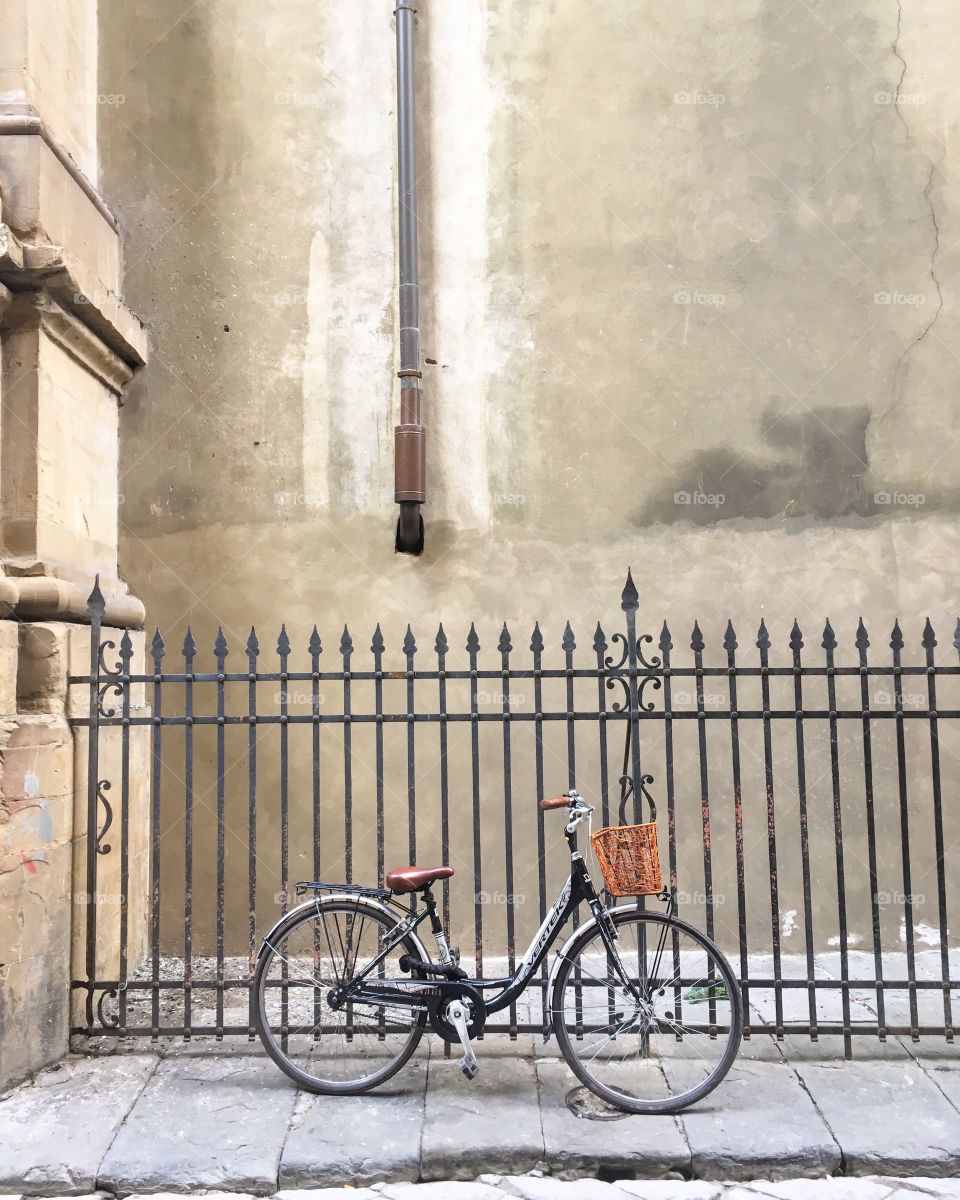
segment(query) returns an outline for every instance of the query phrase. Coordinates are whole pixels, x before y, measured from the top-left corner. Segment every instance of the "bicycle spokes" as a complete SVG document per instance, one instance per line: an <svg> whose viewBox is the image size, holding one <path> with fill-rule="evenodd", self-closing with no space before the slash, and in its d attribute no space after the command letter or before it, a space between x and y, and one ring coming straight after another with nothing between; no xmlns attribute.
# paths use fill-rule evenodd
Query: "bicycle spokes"
<svg viewBox="0 0 960 1200"><path fill-rule="evenodd" d="M691 1101L693 1095L713 1086L732 1061L740 1036L739 998L724 958L704 936L682 925L639 911L617 916L618 941L608 946L600 929L586 931L559 973L553 999L553 1021L562 1050L578 1076L612 1102L654 1111L669 1111Z"/></svg>
<svg viewBox="0 0 960 1200"><path fill-rule="evenodd" d="M395 925L390 916L356 909L345 902L310 910L273 940L257 973L261 1031L269 1050L293 1077L323 1085L350 1087L378 1077L419 1039L423 1026L423 1011L394 1002L384 981L403 977L397 964L405 945L391 946ZM353 982L362 974L369 986L367 995Z"/></svg>

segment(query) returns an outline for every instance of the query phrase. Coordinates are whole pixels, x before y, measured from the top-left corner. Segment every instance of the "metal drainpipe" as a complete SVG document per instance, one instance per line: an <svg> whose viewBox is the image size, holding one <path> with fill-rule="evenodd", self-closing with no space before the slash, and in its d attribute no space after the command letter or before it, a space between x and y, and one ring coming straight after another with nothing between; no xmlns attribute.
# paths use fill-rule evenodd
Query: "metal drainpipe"
<svg viewBox="0 0 960 1200"><path fill-rule="evenodd" d="M418 250L414 94L414 6L401 0L395 11L396 23L398 122L399 267L400 381L400 424L395 427L395 500L400 506L395 545L398 552L420 554L424 549L424 531L421 506L425 499L425 431L421 423L421 395Z"/></svg>

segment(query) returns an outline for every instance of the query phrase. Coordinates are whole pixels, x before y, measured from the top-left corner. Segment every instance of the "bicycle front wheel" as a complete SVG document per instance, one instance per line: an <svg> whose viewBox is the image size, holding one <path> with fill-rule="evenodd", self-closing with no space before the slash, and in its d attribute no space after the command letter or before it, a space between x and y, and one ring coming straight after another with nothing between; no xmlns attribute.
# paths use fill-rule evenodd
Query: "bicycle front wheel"
<svg viewBox="0 0 960 1200"><path fill-rule="evenodd" d="M286 1074L309 1091L332 1094L357 1094L378 1086L400 1070L416 1049L424 1030L427 1010L393 1003L386 997L378 1003L362 1002L337 1003L333 991L363 974L395 937L399 921L388 911L369 901L346 899L325 899L294 911L275 932L261 954L255 977L257 1029L266 1051ZM409 935L392 948L368 975L371 984L404 987L413 979L424 978L421 972L403 973L398 960L405 953L418 959L417 944Z"/></svg>
<svg viewBox="0 0 960 1200"><path fill-rule="evenodd" d="M619 936L611 953L598 926L591 923L574 942L560 968L551 998L553 1027L561 1050L571 1069L594 1093L617 1107L636 1113L674 1113L708 1094L721 1082L736 1057L742 1034L742 1005L737 982L725 957L705 935L679 919L632 908L608 914Z"/></svg>

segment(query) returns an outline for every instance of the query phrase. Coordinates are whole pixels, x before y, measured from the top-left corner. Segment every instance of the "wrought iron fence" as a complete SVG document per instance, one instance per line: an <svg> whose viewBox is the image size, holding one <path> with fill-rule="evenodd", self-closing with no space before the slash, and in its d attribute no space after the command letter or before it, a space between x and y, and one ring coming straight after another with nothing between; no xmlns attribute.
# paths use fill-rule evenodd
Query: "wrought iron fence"
<svg viewBox="0 0 960 1200"><path fill-rule="evenodd" d="M299 877L379 882L401 850L413 861L454 861L459 877L444 887L443 910L479 975L495 956L512 966L522 932L539 924L564 869L561 840L534 803L544 793L571 787L598 801L603 824L615 821L623 788L632 796L630 820L643 819L647 796L657 795L670 889L681 911L726 947L740 976L750 1031L842 1036L849 1055L853 1034L953 1037L953 1005L960 997L956 892L949 870L960 834L955 788L960 775L960 665L937 665L930 621L910 657L899 624L874 660L862 621L845 659L830 621L808 652L798 625L775 646L763 621L746 657L729 622L718 657L710 660L699 624L681 652L665 623L658 638L637 632L638 593L628 574L615 631L597 626L586 649L568 625L552 647L537 624L521 651L504 624L494 653L483 654L475 626L455 649L441 625L426 656L408 626L399 662L389 657L379 625L362 655L345 627L331 665L315 626L299 653L284 628L269 647L252 630L242 647L231 650L221 628L204 653L189 628L175 658L158 631L140 665L134 636L103 641L103 596L91 595L91 671L69 682L89 690L88 767L85 943L75 1033L253 1035L250 980L259 934L290 902ZM510 1035L541 1026L544 977L529 1009L509 1014ZM960 652L960 620L952 644Z"/></svg>

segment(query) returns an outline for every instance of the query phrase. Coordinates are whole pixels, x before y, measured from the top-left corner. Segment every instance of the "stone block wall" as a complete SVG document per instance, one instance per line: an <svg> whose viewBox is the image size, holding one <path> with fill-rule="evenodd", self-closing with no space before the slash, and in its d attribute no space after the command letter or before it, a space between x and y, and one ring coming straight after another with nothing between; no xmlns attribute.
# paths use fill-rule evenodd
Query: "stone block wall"
<svg viewBox="0 0 960 1200"><path fill-rule="evenodd" d="M130 629L143 623L143 607L117 576L119 490L117 455L119 394L146 357L145 330L123 303L117 222L98 192L98 6L83 0L11 0L0 8L0 1088L61 1055L68 1048L71 981L87 964L70 958L90 906L84 893L87 814L85 752L71 725L71 716L86 715L87 698L68 695L67 675L90 667L86 603L96 577L102 579L108 622ZM135 835L127 912L133 956L142 948L144 856ZM120 905L108 894L98 915L108 943L117 939ZM133 738L130 768L138 789L146 785L143 756ZM105 890L119 888L119 874L112 862L104 871ZM128 814L139 822L141 810L131 788ZM108 740L106 767L113 769L114 745Z"/></svg>

